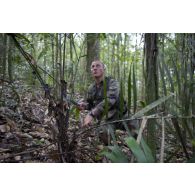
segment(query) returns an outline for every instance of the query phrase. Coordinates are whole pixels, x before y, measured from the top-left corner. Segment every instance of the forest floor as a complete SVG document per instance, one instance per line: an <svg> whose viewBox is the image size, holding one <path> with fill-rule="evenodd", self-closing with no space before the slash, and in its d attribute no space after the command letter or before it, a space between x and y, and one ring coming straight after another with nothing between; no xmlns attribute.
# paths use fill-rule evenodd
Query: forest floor
<svg viewBox="0 0 195 195"><path fill-rule="evenodd" d="M55 163L60 162L57 141L58 129L55 118L54 116L48 116L48 101L43 96L42 89L31 89L26 86L22 86L18 83L15 83L14 89L8 84L4 84L2 91L2 101L4 105L0 107L0 162L40 163ZM97 135L94 129L83 130L80 126L82 119L87 114L84 112L80 113L79 117L74 108L70 111L69 126L67 133L69 140L69 144L72 140L74 144L72 151L74 159L71 162L83 163L96 162L111 162L99 153L106 147L98 141ZM165 162L187 162L181 146L175 138L175 135L170 133L166 136L165 151ZM131 153L128 147L124 143L124 139L127 135L126 131L117 130L117 143L121 146L122 150L130 159ZM192 155L192 149L190 144L188 144L188 153ZM157 154L157 158L159 158L159 154ZM77 99L79 96L77 93Z"/></svg>

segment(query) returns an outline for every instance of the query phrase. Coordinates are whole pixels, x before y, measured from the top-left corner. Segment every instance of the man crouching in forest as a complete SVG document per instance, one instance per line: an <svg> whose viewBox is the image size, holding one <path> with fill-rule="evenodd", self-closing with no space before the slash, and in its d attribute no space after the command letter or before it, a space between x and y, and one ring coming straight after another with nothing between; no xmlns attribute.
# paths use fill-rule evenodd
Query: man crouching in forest
<svg viewBox="0 0 195 195"><path fill-rule="evenodd" d="M106 77L105 75L105 71L106 67L100 60L96 60L92 62L91 67L91 72L95 82L92 84L90 86L87 93L87 97L85 102L83 101L79 103L79 109L82 110L90 110L90 111L85 118L84 121L83 127L88 127L92 124L93 120L97 119L99 123L102 121L108 122L120 119L124 117L127 113L127 109L125 101L121 99L119 83L117 81L110 77ZM110 134L113 135L113 130L118 129L123 129L122 124L120 123L112 123L114 124L105 125L101 127L98 132L104 136L99 136L105 138L106 133L109 131ZM120 100L124 101L121 105Z"/></svg>

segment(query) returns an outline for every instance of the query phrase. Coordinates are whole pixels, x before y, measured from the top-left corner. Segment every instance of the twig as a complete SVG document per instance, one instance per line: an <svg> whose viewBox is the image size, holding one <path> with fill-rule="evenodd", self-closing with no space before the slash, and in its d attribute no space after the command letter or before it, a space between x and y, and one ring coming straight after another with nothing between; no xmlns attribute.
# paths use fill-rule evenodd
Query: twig
<svg viewBox="0 0 195 195"><path fill-rule="evenodd" d="M34 152L40 150L44 149L54 144L56 142L52 143L40 148L29 150L14 154L9 154L5 156L5 155L0 157L0 160L4 160L10 158L21 155Z"/></svg>
<svg viewBox="0 0 195 195"><path fill-rule="evenodd" d="M90 127L86 127L80 128L80 130L84 130L78 134L76 135L78 136L84 133L93 129L100 128L98 127L104 126L110 124L122 122L126 121L139 120L143 120L143 118L148 119L146 120L151 119L160 119L163 117L161 116L156 116L156 114L153 115L145 116L137 118L132 118L117 120L103 123L99 125L94 125ZM191 118L195 118L195 115L189 116L180 116L166 115L168 116L163 116L164 119L170 118L171 119L182 118L187 119Z"/></svg>

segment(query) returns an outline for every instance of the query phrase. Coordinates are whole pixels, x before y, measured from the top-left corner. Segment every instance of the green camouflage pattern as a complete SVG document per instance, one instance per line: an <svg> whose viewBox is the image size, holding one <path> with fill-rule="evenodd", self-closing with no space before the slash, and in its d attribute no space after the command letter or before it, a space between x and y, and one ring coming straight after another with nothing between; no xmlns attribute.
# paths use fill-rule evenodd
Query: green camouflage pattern
<svg viewBox="0 0 195 195"><path fill-rule="evenodd" d="M86 99L88 103L87 110L91 110L96 119L100 120L105 119L109 121L110 120L120 119L119 118L120 114L119 116L120 111L119 106L120 93L120 89L119 82L114 79L110 77L105 77L104 81L102 81L98 88L95 82L92 84L90 86L87 93L87 99ZM105 85L106 87L106 97L105 97L104 93L105 89ZM106 114L105 113L106 104L108 110ZM124 108L123 111L126 111L126 108ZM106 101L106 100L105 98L107 98L107 104ZM106 117L107 115L107 119Z"/></svg>

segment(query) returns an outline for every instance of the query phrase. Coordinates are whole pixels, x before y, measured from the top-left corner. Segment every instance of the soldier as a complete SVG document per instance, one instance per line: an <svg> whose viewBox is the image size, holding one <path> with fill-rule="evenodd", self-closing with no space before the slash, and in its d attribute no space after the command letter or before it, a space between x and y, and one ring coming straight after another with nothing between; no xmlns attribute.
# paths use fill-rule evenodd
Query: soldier
<svg viewBox="0 0 195 195"><path fill-rule="evenodd" d="M94 119L97 119L99 122L103 120L103 121L107 121L107 122L115 120L120 119L127 113L127 109L125 101L124 102L120 96L120 90L119 83L114 79L110 77L105 76L105 71L106 67L100 60L96 60L92 62L91 67L91 72L93 77L95 81L93 84L91 84L88 90L87 95L86 101L83 101L79 103L79 109L82 110L90 110L90 111L85 118L84 121L83 127L89 127ZM119 129L123 128L121 124L119 123L114 123L108 127L109 126L104 126L103 129L114 129L119 128ZM122 100L124 104L120 104L120 100ZM107 112L105 111L107 106Z"/></svg>

